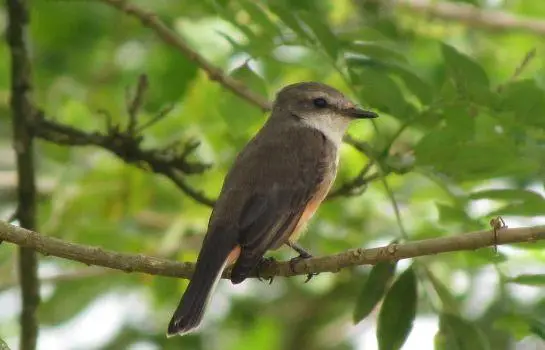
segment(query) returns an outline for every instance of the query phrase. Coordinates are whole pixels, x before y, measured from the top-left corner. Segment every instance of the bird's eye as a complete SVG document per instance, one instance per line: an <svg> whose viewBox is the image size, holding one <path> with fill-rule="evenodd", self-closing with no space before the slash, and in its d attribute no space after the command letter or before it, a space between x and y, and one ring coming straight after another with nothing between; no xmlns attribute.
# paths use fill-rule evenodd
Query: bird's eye
<svg viewBox="0 0 545 350"><path fill-rule="evenodd" d="M327 101L323 98L317 98L313 100L313 104L317 107L320 108L324 108L328 106L328 105Z"/></svg>

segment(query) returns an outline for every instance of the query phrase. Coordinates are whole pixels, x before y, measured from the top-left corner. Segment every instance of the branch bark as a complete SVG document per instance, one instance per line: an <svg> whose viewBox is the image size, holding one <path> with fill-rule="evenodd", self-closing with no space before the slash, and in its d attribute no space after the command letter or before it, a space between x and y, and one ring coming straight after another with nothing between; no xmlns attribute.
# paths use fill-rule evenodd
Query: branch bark
<svg viewBox="0 0 545 350"><path fill-rule="evenodd" d="M18 204L16 217L22 227L32 230L36 229L36 191L33 152L33 137L30 130L31 119L33 115L33 109L31 101L31 68L26 39L29 20L28 0L7 0L8 18L7 39L10 50L11 60L11 91L10 104L12 116L13 132L13 145L16 155L18 174ZM38 333L38 324L36 313L40 301L39 290L39 282L37 273L38 261L36 253L32 247L20 246L18 261L22 298L20 350L32 350L36 348Z"/></svg>
<svg viewBox="0 0 545 350"><path fill-rule="evenodd" d="M467 251L504 244L515 243L531 243L545 239L545 225L523 228L502 228L498 230L497 241L493 229L452 235L448 237L442 237L367 249L357 248L333 255L306 259L293 264L286 262L273 262L265 264L260 268L259 275L263 278L282 276L306 275L310 273L337 272L341 269L354 266L373 264L383 261L391 261L457 251ZM189 262L182 263L141 254L136 255L105 250L97 247L66 242L56 238L50 237L0 221L0 239L24 247L33 249L46 255L50 255L75 261L90 265L95 265L128 272L138 272L169 277L190 278L194 269L194 264ZM229 269L222 276L226 279L229 275ZM251 277L256 277L255 272Z"/></svg>
<svg viewBox="0 0 545 350"><path fill-rule="evenodd" d="M197 162L191 162L186 159L191 152L187 151L176 152L170 148L145 150L141 147L142 139L141 135L132 135L111 126L106 133L94 132L86 132L61 123L46 119L41 111L36 116L34 123L34 132L37 137L60 145L79 146L97 146L114 154L125 162L167 177L178 187L189 196L198 202L207 206L213 206L215 201L200 191L191 187L187 182L184 175L200 174L207 169L210 165ZM186 148L195 149L193 145L186 145Z"/></svg>
<svg viewBox="0 0 545 350"><path fill-rule="evenodd" d="M391 3L398 8L406 10L439 19L458 22L473 27L479 27L484 29L497 30L518 30L540 35L545 34L545 21L526 17L518 16L499 11L485 10L466 4L442 1L418 0L396 0ZM379 0L366 0L369 1L379 2Z"/></svg>
<svg viewBox="0 0 545 350"><path fill-rule="evenodd" d="M167 26L153 13L144 10L123 0L99 0L104 3L140 20L141 23L152 30L166 43L176 49L206 72L210 79L219 83L236 95L249 102L266 111L271 109L270 103L266 98L255 93L241 82L227 75L219 68L210 63L202 56L188 45L180 36Z"/></svg>

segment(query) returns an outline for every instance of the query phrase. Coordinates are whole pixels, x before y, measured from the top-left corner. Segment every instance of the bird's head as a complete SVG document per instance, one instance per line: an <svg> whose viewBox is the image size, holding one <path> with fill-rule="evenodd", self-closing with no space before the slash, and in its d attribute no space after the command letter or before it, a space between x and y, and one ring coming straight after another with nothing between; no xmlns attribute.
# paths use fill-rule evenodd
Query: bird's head
<svg viewBox="0 0 545 350"><path fill-rule="evenodd" d="M336 143L340 143L345 132L348 126L352 120L359 119L375 118L379 116L374 112L357 107L352 101L336 89L328 85L316 82L303 82L292 84L285 87L278 92L273 107L273 115L277 118L292 118L296 121L319 130Z"/></svg>

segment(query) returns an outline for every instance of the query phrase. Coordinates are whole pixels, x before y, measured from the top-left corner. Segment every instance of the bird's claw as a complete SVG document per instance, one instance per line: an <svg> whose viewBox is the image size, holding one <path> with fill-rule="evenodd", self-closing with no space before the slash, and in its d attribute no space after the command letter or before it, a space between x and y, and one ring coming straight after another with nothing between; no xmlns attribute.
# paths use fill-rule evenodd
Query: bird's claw
<svg viewBox="0 0 545 350"><path fill-rule="evenodd" d="M295 264L302 260L308 259L314 257L310 254L306 253L307 254L300 254L299 256L292 258L289 262L291 271L295 274ZM309 273L304 283L308 283L313 277L318 275L320 273Z"/></svg>
<svg viewBox="0 0 545 350"><path fill-rule="evenodd" d="M274 276L269 276L271 277L265 278L260 276L260 270L264 267L262 266L267 266L271 264L276 262L276 259L272 257L263 257L256 267L256 276L259 281L263 281L265 280L269 282L269 286L273 281L274 280Z"/></svg>

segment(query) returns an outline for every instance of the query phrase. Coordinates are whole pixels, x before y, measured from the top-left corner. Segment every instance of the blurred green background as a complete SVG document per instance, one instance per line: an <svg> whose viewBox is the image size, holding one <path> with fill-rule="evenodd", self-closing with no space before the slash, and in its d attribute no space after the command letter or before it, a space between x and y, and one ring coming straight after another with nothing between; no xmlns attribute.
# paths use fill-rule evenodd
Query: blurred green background
<svg viewBox="0 0 545 350"><path fill-rule="evenodd" d="M348 131L355 140L367 141L377 162L369 174L383 172L399 208L403 225L411 240L451 235L487 228L490 217L501 214L510 227L544 223L545 113L545 71L543 65L543 33L486 27L478 18L468 24L458 20L446 21L396 3L358 0L178 1L132 1L154 13L208 60L271 100L282 85L311 79L334 85L362 104L378 111L382 117L373 123L357 122ZM262 349L313 350L378 349L376 331L380 305L357 325L352 324L356 307L368 299L369 288L364 288L371 267L350 268L334 274L322 274L303 285L304 277L278 278L270 285L251 279L236 287L222 280L198 334L165 339L166 325L188 282L184 280L103 270L51 257L41 257L39 273L43 278L39 349ZM146 148L162 147L174 141L200 140L201 144L192 158L213 165L206 173L188 177L190 184L212 198L217 196L225 174L236 154L267 118L263 112L211 80L197 66L134 19L99 1L68 1L34 1L31 5L30 35L35 101L51 118L87 131L105 130L107 110L115 123L127 123L126 96L142 73L147 74L150 88L138 122L150 121L164 106L173 105L170 115L144 132ZM125 252L148 254L183 261L195 261L211 209L194 201L165 178L127 165L106 151L96 148L74 148L39 141L36 148L39 192L39 231L69 241ZM404 349L545 349L544 244L502 246L496 256L491 248L421 258L420 262L430 274L417 273L418 296L400 292L398 303L417 306L417 314ZM357 247L374 247L402 237L390 194L379 177L370 183L362 194L334 198L321 207L300 243L317 255L326 255ZM9 104L9 55L7 45L0 45L0 213L5 220L16 207L16 174L12 149ZM15 349L17 343L19 305L14 246L6 243L0 245L0 337ZM530 0L467 0L438 3L509 13L545 21L545 2ZM370 159L349 145L344 145L336 187L353 179ZM5 39L6 11L0 4L0 33ZM536 55L514 76L527 54L535 48ZM283 249L273 255L286 260L294 254ZM380 336L391 339L398 326L393 326ZM398 276L411 262L404 260L397 265Z"/></svg>

